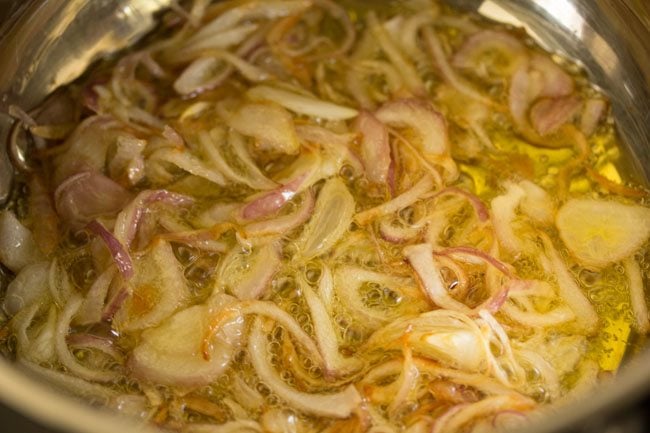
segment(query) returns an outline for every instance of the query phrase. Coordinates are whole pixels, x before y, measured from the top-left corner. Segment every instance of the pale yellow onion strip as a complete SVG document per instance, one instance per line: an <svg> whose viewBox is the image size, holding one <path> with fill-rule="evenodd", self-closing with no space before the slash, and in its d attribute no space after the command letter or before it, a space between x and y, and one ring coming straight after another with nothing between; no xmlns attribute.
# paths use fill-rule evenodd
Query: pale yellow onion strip
<svg viewBox="0 0 650 433"><path fill-rule="evenodd" d="M260 85L249 89L246 93L248 97L254 100L265 100L274 102L296 113L329 120L345 120L358 116L358 111L349 107L339 105L310 96L303 95L282 89L264 85Z"/></svg>
<svg viewBox="0 0 650 433"><path fill-rule="evenodd" d="M220 149L223 144L218 143L225 141L225 130L216 128L209 132L203 130L199 131L198 140L204 155L207 159L219 172L232 181L244 184L255 189L271 189L277 186L273 181L264 177L254 176L246 176L235 171L225 160Z"/></svg>
<svg viewBox="0 0 650 433"><path fill-rule="evenodd" d="M226 180L222 174L215 169L209 167L199 159L190 153L185 149L167 148L163 148L154 152L149 158L149 160L156 160L170 163L193 175L200 177L222 186L226 184Z"/></svg>
<svg viewBox="0 0 650 433"><path fill-rule="evenodd" d="M51 263L48 273L48 288L56 305L62 308L70 297L74 290L68 276L67 272L61 268L57 258L54 258Z"/></svg>
<svg viewBox="0 0 650 433"><path fill-rule="evenodd" d="M355 208L354 198L347 188L345 184L338 176L326 181L319 194L312 217L306 225L301 235L296 241L299 256L305 259L309 259L326 253L335 245L348 230L352 220Z"/></svg>
<svg viewBox="0 0 650 433"><path fill-rule="evenodd" d="M298 279L298 284L304 298L308 305L312 321L317 342L323 357L328 373L338 376L343 376L358 370L362 367L363 362L356 358L346 358L340 355L337 333L334 328L332 321L324 304L318 296L304 279L301 275Z"/></svg>
<svg viewBox="0 0 650 433"><path fill-rule="evenodd" d="M259 28L259 25L254 23L245 23L238 26L210 36L203 39L197 38L198 33L185 43L181 49L177 49L177 53L185 57L192 53L200 53L202 50L220 48L224 49L241 43L249 35Z"/></svg>
<svg viewBox="0 0 650 433"><path fill-rule="evenodd" d="M434 261L433 256L433 248L431 244L426 243L424 244L412 245L404 248L404 256L413 268L421 283L422 287L429 298L434 304L442 308L470 315L475 311L453 298L449 294L442 281L439 270Z"/></svg>
<svg viewBox="0 0 650 433"><path fill-rule="evenodd" d="M242 164L247 173L251 176L251 180L256 184L258 189L270 189L277 186L277 183L266 177L266 176L259 168L248 150L248 147L244 136L231 129L228 135L228 140L234 154Z"/></svg>
<svg viewBox="0 0 650 433"><path fill-rule="evenodd" d="M469 404L453 411L453 415L438 420L430 433L455 432L471 421L478 418L482 418L488 415L503 411L514 411L518 412L532 410L537 405L534 401L528 398L515 394L507 394L487 397L475 403Z"/></svg>
<svg viewBox="0 0 650 433"><path fill-rule="evenodd" d="M254 222L246 225L243 229L247 237L258 237L273 234L284 234L300 226L306 222L312 214L314 209L314 197L312 192L309 190L304 193L304 197L297 210L290 214L263 221Z"/></svg>
<svg viewBox="0 0 650 433"><path fill-rule="evenodd" d="M267 356L268 350L268 340L261 318L256 318L249 337L249 352L252 364L261 381L267 385L270 389L274 393L297 409L315 415L336 418L346 418L361 404L361 398L354 386L350 385L343 390L333 394L313 394L301 392L289 386L282 380L268 360Z"/></svg>
<svg viewBox="0 0 650 433"><path fill-rule="evenodd" d="M257 0L235 7L229 9L205 25L191 38L189 42L193 42L211 37L233 28L243 21L247 20L263 18L270 19L274 19L296 14L301 12L310 6L313 2L306 0Z"/></svg>
<svg viewBox="0 0 650 433"><path fill-rule="evenodd" d="M233 393L237 401L248 409L253 411L258 409L264 405L264 398L259 393L259 392L247 384L243 378L238 375L235 375L232 384Z"/></svg>
<svg viewBox="0 0 650 433"><path fill-rule="evenodd" d="M425 25L434 24L440 9L431 7L429 10L422 11L421 13L414 15L406 20L400 31L400 43L404 51L417 63L423 63L427 61L425 52L418 46L418 35L421 27Z"/></svg>
<svg viewBox="0 0 650 433"><path fill-rule="evenodd" d="M402 371L398 380L399 382L399 387L395 396L388 408L388 412L392 417L396 417L399 413L399 412L408 401L409 397L416 389L418 379L420 375L417 367L413 360L412 348L405 343L402 350L404 359Z"/></svg>
<svg viewBox="0 0 650 433"><path fill-rule="evenodd" d="M116 274L116 267L110 266L101 273L93 283L88 291L84 302L77 315L75 322L82 325L100 322L107 294L110 286Z"/></svg>
<svg viewBox="0 0 650 433"><path fill-rule="evenodd" d="M19 353L28 356L31 345L30 339L27 333L27 329L29 328L41 306L38 302L36 302L21 310L12 317L11 322L12 329L16 336L17 342L17 348Z"/></svg>
<svg viewBox="0 0 650 433"><path fill-rule="evenodd" d="M578 368L578 378L573 387L568 393L564 395L562 399L563 401L575 399L579 399L583 400L587 394L593 391L593 389L599 382L600 367L597 361L585 358Z"/></svg>
<svg viewBox="0 0 650 433"><path fill-rule="evenodd" d="M354 220L359 224L364 225L379 217L396 212L418 201L424 195L430 191L434 187L434 183L432 177L428 175L424 175L412 188L393 199L376 207L366 210L355 215Z"/></svg>
<svg viewBox="0 0 650 433"><path fill-rule="evenodd" d="M494 106L495 104L492 100L471 87L467 82L456 74L449 63L439 40L434 31L429 27L424 27L423 32L424 38L429 51L445 80L460 93L488 106Z"/></svg>
<svg viewBox="0 0 650 433"><path fill-rule="evenodd" d="M248 300L237 303L220 312L212 318L209 329L208 334L204 337L203 346L204 355L209 348L209 343L212 336L219 328L223 323L233 316L241 316L253 314L263 316L272 319L284 327L310 354L313 360L322 366L325 363L318 348L311 338L302 328L290 314L283 310L275 304L271 302L255 300Z"/></svg>
<svg viewBox="0 0 650 433"><path fill-rule="evenodd" d="M393 276L379 273L351 266L344 266L335 270L333 283L334 291L338 297L340 303L348 309L366 328L375 329L387 323L393 316L392 314L375 310L366 306L363 302L359 293L360 286L365 282L372 282L382 284L393 283L389 285L397 283L392 281Z"/></svg>
<svg viewBox="0 0 650 433"><path fill-rule="evenodd" d="M550 327L557 326L570 321L574 320L576 316L568 306L559 306L546 313L539 313L535 311L524 310L513 304L508 302L507 302L501 307L500 311L504 313L513 320L521 324L531 327Z"/></svg>
<svg viewBox="0 0 650 433"><path fill-rule="evenodd" d="M492 223L500 246L510 253L515 254L520 253L523 247L522 243L515 233L513 226L513 222L516 216L516 211L521 201L525 198L526 194L523 188L516 184L512 183L507 183L505 193L494 198L491 202L490 206L493 216Z"/></svg>
<svg viewBox="0 0 650 433"><path fill-rule="evenodd" d="M505 358L505 361L499 362L495 357L495 367L501 370L498 376L503 376L506 380L506 384L511 384L510 377L513 377L515 384L520 384L526 381L525 373L515 358L510 342L510 339L501 325L487 310L481 310L478 315L490 328L492 333L496 338L503 352L500 358ZM488 342L493 342L493 338L487 338ZM501 363L505 364L507 368L502 368Z"/></svg>
<svg viewBox="0 0 650 433"><path fill-rule="evenodd" d="M415 356L414 361L421 374L426 374L430 376L444 378L454 383L474 388L487 395L496 395L511 392L513 391L494 379L482 374L470 373L455 369L442 367L437 362L421 357ZM362 384L370 384L378 382L382 379L399 374L403 365L403 360L399 359L394 359L383 363L375 367L367 373L361 381Z"/></svg>
<svg viewBox="0 0 650 433"><path fill-rule="evenodd" d="M623 264L630 283L629 288L630 292L631 304L635 319L637 331L641 334L647 334L650 330L650 320L646 303L644 289L642 273L637 261L632 256L623 261Z"/></svg>
<svg viewBox="0 0 650 433"><path fill-rule="evenodd" d="M370 30L388 58L395 66L397 70L401 72L405 84L410 92L414 95L422 95L426 93L424 85L414 66L410 62L391 39L389 35L381 24L380 24L374 11L369 11L366 16L367 23Z"/></svg>
<svg viewBox="0 0 650 433"><path fill-rule="evenodd" d="M60 362L71 372L80 377L92 381L109 382L118 379L119 376L117 372L109 371L92 370L78 363L76 358L70 351L66 341L66 337L69 331L72 319L83 303L83 298L76 294L70 297L67 303L59 318L56 329L55 344L56 352Z"/></svg>
<svg viewBox="0 0 650 433"><path fill-rule="evenodd" d="M393 128L388 128L389 133L402 143L406 150L408 150L421 165L426 169L428 174L433 177L435 185L439 187L444 187L444 182L439 172L426 157L423 156L421 151L417 149L414 145L396 130ZM458 174L458 170L452 158L443 158L442 160L437 162L450 173L448 177L451 179ZM393 150L393 155L395 155L397 151Z"/></svg>
<svg viewBox="0 0 650 433"><path fill-rule="evenodd" d="M596 331L598 324L598 316L593 306L573 278L549 237L545 234L539 233L545 247L547 257L557 279L559 292L560 295L573 311L575 313L577 322L586 332L591 334Z"/></svg>

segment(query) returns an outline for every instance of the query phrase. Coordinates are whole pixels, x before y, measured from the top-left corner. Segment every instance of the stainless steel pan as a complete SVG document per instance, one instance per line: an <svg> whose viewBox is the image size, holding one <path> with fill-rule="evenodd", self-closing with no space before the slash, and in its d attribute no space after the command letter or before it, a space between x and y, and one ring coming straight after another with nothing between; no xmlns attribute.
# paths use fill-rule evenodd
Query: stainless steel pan
<svg viewBox="0 0 650 433"><path fill-rule="evenodd" d="M644 0L449 0L454 4L497 20L524 27L545 48L581 62L591 79L609 95L621 134L633 157L631 168L639 179L647 182L650 178L650 3ZM34 108L48 94L79 76L93 60L131 44L153 27L155 13L169 6L170 0L45 0L20 1L0 0L0 8L10 15L0 30L0 141L5 144L13 122L6 112L12 103L26 109ZM67 432L130 432L148 430L111 415L88 407L64 396L45 383L39 383L16 369L7 361L0 359L0 401L47 426ZM623 366L617 378L600 386L591 398L572 403L532 428L530 432L601 431L612 414L650 394L650 350L646 348ZM3 147L0 151L0 205L6 201L11 191L13 168Z"/></svg>

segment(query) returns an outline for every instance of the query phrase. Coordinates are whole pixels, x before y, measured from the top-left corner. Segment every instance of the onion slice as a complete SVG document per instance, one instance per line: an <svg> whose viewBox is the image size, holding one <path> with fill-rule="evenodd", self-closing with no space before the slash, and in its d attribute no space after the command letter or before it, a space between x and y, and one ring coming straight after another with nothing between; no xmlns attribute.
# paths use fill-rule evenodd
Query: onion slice
<svg viewBox="0 0 650 433"><path fill-rule="evenodd" d="M129 280L133 275L133 265L129 254L121 243L100 223L96 221L92 221L85 227L89 230L101 238L110 252L114 262L120 273L125 280Z"/></svg>
<svg viewBox="0 0 650 433"><path fill-rule="evenodd" d="M43 256L36 243L32 234L16 217L13 212L5 210L0 211L0 262L14 272L18 272L29 264L37 262L43 258Z"/></svg>
<svg viewBox="0 0 650 433"><path fill-rule="evenodd" d="M269 351L267 338L267 334L264 330L262 319L258 318L254 322L249 339L249 351L253 367L260 378L274 393L297 409L314 415L338 418L347 418L361 403L361 398L354 386L350 385L343 390L333 394L311 394L298 391L286 384L280 377L268 360L267 355Z"/></svg>
<svg viewBox="0 0 650 433"><path fill-rule="evenodd" d="M322 188L317 199L313 215L307 224L301 236L296 242L298 253L303 259L309 259L323 254L329 251L339 239L343 236L350 226L355 208L354 198L340 178L336 177L328 180Z"/></svg>
<svg viewBox="0 0 650 433"><path fill-rule="evenodd" d="M345 120L358 116L358 111L352 108L339 105L312 97L303 95L293 92L275 87L265 85L261 85L252 88L247 91L247 96L254 101L269 101L274 102L296 113L314 117L319 119L336 120Z"/></svg>
<svg viewBox="0 0 650 433"><path fill-rule="evenodd" d="M243 300L256 299L262 297L269 286L270 281L281 265L278 246L274 244L267 244L251 252L242 250L236 247L220 261L218 273L218 284L228 288L238 299Z"/></svg>
<svg viewBox="0 0 650 433"><path fill-rule="evenodd" d="M388 132L386 128L374 115L367 111L361 111L354 124L354 129L358 131L362 134L361 145L361 156L367 177L371 182L378 183L385 183L388 178L389 169L391 162L391 152Z"/></svg>
<svg viewBox="0 0 650 433"><path fill-rule="evenodd" d="M433 188L434 184L433 180L431 176L425 175L410 189L406 191L392 200L373 208L366 210L355 215L354 219L358 224L365 225L378 217L393 213L406 207L414 203L420 199Z"/></svg>

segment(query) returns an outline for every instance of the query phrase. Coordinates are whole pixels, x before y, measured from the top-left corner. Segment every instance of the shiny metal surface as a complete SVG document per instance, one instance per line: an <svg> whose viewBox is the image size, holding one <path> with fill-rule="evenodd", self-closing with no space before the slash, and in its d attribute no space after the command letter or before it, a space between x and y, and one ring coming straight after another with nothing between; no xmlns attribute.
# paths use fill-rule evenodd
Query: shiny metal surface
<svg viewBox="0 0 650 433"><path fill-rule="evenodd" d="M577 61L583 65L589 76L610 97L620 133L634 158L630 166L641 181L650 179L650 2L642 0L448 0L452 3L499 21L525 27L531 36L547 49ZM152 14L170 4L171 0L36 0L23 3L18 9L18 14L0 30L0 56L3 60L0 70L0 143L5 143L13 120L6 114L9 105L16 104L28 111L54 89L78 77L94 59L132 43L153 25ZM93 432L138 431L134 426L125 427L124 422L106 414L96 412L57 394L48 386L29 379L4 360L0 360L0 399L18 410L59 429L72 432ZM603 384L590 400L571 403L528 431L540 433L556 431L603 431L603 419L641 396L650 393L650 352L646 350L624 366L616 380ZM0 151L0 205L9 194L12 170L5 151Z"/></svg>

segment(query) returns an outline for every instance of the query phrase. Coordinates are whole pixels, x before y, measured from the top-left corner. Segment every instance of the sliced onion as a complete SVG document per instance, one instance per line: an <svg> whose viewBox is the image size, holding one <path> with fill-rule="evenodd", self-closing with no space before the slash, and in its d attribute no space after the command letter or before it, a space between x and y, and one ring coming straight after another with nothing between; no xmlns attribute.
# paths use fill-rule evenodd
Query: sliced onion
<svg viewBox="0 0 650 433"><path fill-rule="evenodd" d="M515 278L512 268L507 264L501 261L489 254L481 250L471 247L460 246L462 247L452 247L446 248L435 254L449 255L474 264L476 259L492 266L506 276L510 278Z"/></svg>
<svg viewBox="0 0 650 433"><path fill-rule="evenodd" d="M247 300L260 298L265 294L271 280L281 265L278 246L274 244L268 244L252 252L242 250L236 247L232 249L230 253L224 257L219 266L217 283L227 288L240 300Z"/></svg>
<svg viewBox="0 0 650 433"><path fill-rule="evenodd" d="M116 266L124 279L129 280L133 275L133 265L129 254L121 243L105 228L98 221L92 221L85 227L89 230L100 237L106 245L111 255Z"/></svg>
<svg viewBox="0 0 650 433"><path fill-rule="evenodd" d="M413 286L413 282L408 279L352 266L342 266L334 270L332 281L328 281L327 273L324 271L321 283L321 297L327 305L326 299L331 298L335 292L341 305L345 307L358 321L366 329L375 330L379 327L401 316L416 313L427 306L424 301L420 302L414 302L410 305L404 305L405 308L393 308L389 310L374 309L365 305L359 290L364 283L374 283L387 288L401 294L407 290L404 289Z"/></svg>
<svg viewBox="0 0 650 433"><path fill-rule="evenodd" d="M43 259L43 255L37 245L32 234L16 217L11 211L4 210L0 212L0 262L15 273L17 273L26 266Z"/></svg>
<svg viewBox="0 0 650 433"><path fill-rule="evenodd" d="M176 53L171 54L172 58L186 59L190 54L197 55L207 50L218 49L225 49L241 43L250 35L259 28L259 25L254 23L245 23L235 27L208 35L200 31L197 33L184 44L182 49Z"/></svg>
<svg viewBox="0 0 650 433"><path fill-rule="evenodd" d="M127 190L109 178L98 172L92 171L85 171L68 178L58 186L54 194L56 209L62 220L76 227L83 225L98 217L114 215L127 204L131 197Z"/></svg>
<svg viewBox="0 0 650 433"><path fill-rule="evenodd" d="M551 197L544 189L532 182L525 179L518 184L525 192L525 197L521 200L520 207L522 212L537 222L544 224L550 224L553 222L556 211L555 205Z"/></svg>
<svg viewBox="0 0 650 433"><path fill-rule="evenodd" d="M361 404L361 398L354 386L350 385L343 390L333 394L310 394L298 391L285 383L267 359L268 347L267 336L264 329L262 320L258 318L254 323L249 340L249 351L253 367L260 378L274 393L297 409L314 415L338 418L346 418Z"/></svg>
<svg viewBox="0 0 650 433"><path fill-rule="evenodd" d="M493 106L494 102L488 97L482 94L474 88L462 78L458 76L452 68L447 59L446 55L440 42L434 31L428 27L424 27L423 33L426 44L433 59L445 81L460 93L481 103L488 106Z"/></svg>
<svg viewBox="0 0 650 433"><path fill-rule="evenodd" d="M264 85L260 85L252 88L247 91L247 96L255 101L269 101L274 102L296 113L314 117L319 119L336 120L343 120L352 118L358 116L358 111L354 109L318 99L311 96L305 96L300 94L274 87Z"/></svg>
<svg viewBox="0 0 650 433"><path fill-rule="evenodd" d="M356 214L353 219L359 224L365 225L377 218L386 215L391 214L413 204L421 198L433 188L434 184L431 176L425 175L410 189L406 191L392 200L378 206Z"/></svg>
<svg viewBox="0 0 650 433"><path fill-rule="evenodd" d="M406 226L397 226L392 223L392 217L388 219L382 219L379 224L379 231L382 238L389 242L398 244L409 242L418 237L425 227L423 224L414 224Z"/></svg>
<svg viewBox="0 0 650 433"><path fill-rule="evenodd" d="M311 1L300 0L296 1L278 0L255 1L236 7L231 8L214 19L200 29L189 41L191 43L206 40L218 40L220 35L225 31L234 28L241 22L260 18L275 19L300 13L311 5Z"/></svg>
<svg viewBox="0 0 650 433"><path fill-rule="evenodd" d="M329 251L334 245L347 231L351 223L355 208L355 200L341 179L337 177L326 181L319 193L313 215L306 225L302 234L296 241L299 255L306 260L323 254Z"/></svg>
<svg viewBox="0 0 650 433"><path fill-rule="evenodd" d="M433 258L433 248L429 243L408 246L404 250L404 256L415 271L425 292L431 301L440 307L470 315L475 314L481 310L485 309L496 312L503 304L507 298L507 288L497 291L475 308L470 308L453 298L444 286L439 269ZM447 250L450 255L457 254L463 255L468 254L475 256L494 266L508 276L512 277L511 271L502 263L488 255L478 250L464 247L456 247Z"/></svg>
<svg viewBox="0 0 650 433"><path fill-rule="evenodd" d="M514 394L507 394L505 395L491 396L474 403L456 406L448 411L446 414L438 418L435 423L431 433L437 433L458 431L472 421L476 419L485 417L490 414L500 413L507 410L521 411L534 409L536 405L534 401L528 398Z"/></svg>
<svg viewBox="0 0 650 433"><path fill-rule="evenodd" d="M516 211L521 201L526 195L525 190L518 185L513 183L506 183L506 193L491 200L491 208L493 216L493 226L500 246L512 254L517 254L523 249L522 242L516 234L513 225L516 215Z"/></svg>
<svg viewBox="0 0 650 433"><path fill-rule="evenodd" d="M560 295L573 311L576 316L576 320L579 326L588 333L596 332L599 319L594 307L586 296L582 291L570 273L561 257L548 237L540 235L544 243L546 255L548 258L553 269L554 275L557 277L558 289Z"/></svg>
<svg viewBox="0 0 650 433"><path fill-rule="evenodd" d="M267 80L271 78L269 73L245 61L239 57L226 51L213 48L206 52L206 55L195 60L184 70L176 80L173 85L176 92L182 95L199 94L212 89L222 84L230 74L230 68L223 66L221 62L227 62L235 67L248 81L258 82Z"/></svg>
<svg viewBox="0 0 650 433"><path fill-rule="evenodd" d="M210 228L217 225L231 221L233 215L240 206L238 203L232 203L216 202L204 211L199 214L193 222L193 224L202 228Z"/></svg>
<svg viewBox="0 0 650 433"><path fill-rule="evenodd" d="M354 128L362 134L361 145L361 156L367 177L372 182L379 183L383 183L387 182L389 169L391 162L391 154L388 131L382 123L372 114L366 111L361 111L355 122Z"/></svg>
<svg viewBox="0 0 650 433"><path fill-rule="evenodd" d="M273 234L284 234L303 225L313 214L315 201L312 191L308 190L304 195L303 199L296 211L291 214L248 224L244 227L244 231L247 237L258 237Z"/></svg>
<svg viewBox="0 0 650 433"><path fill-rule="evenodd" d="M189 297L189 290L186 285L182 269L175 257L171 247L167 242L157 241L151 246L150 250L134 261L134 274L130 282L131 289L128 298L116 314L113 320L113 326L118 330L127 332L144 329L155 326L185 305Z"/></svg>
<svg viewBox="0 0 650 433"><path fill-rule="evenodd" d="M272 102L267 102L263 103L248 103L239 108L228 120L228 125L244 135L254 137L261 148L288 154L294 154L298 153L300 146L296 133L292 116L282 106Z"/></svg>
<svg viewBox="0 0 650 433"><path fill-rule="evenodd" d="M116 143L116 150L115 155L111 160L108 166L110 176L114 179L124 179L128 184L133 185L137 184L145 175L144 158L143 160L142 153L148 143L144 140L138 139L132 136L118 136Z"/></svg>
<svg viewBox="0 0 650 433"><path fill-rule="evenodd" d="M348 164L358 173L363 173L363 167L357 156L352 151L350 147L357 138L357 134L351 133L347 133L337 134L323 127L315 125L304 124L302 125L296 125L296 131L301 141L315 144L321 147L325 160L331 160L333 165L337 168L332 170L340 169L344 162Z"/></svg>
<svg viewBox="0 0 650 433"><path fill-rule="evenodd" d="M380 24L374 11L369 11L366 16L366 19L370 30L380 46L388 58L401 74L405 85L410 93L414 95L422 95L426 93L424 85L416 69L403 54L381 24Z"/></svg>
<svg viewBox="0 0 650 433"><path fill-rule="evenodd" d="M526 49L520 41L512 36L504 32L491 30L484 30L472 34L455 54L451 63L457 67L467 69L475 69L480 63L480 59L488 53L498 52L500 61L504 56L507 60L505 65L499 64L502 74L507 76L511 75L522 62L527 60Z"/></svg>
<svg viewBox="0 0 650 433"><path fill-rule="evenodd" d="M112 266L102 272L99 276L92 284L80 309L75 318L75 323L82 325L86 325L100 322L102 319L102 313L108 292L111 284L115 276L115 270Z"/></svg>
<svg viewBox="0 0 650 433"><path fill-rule="evenodd" d="M202 150L208 159L217 169L221 173L230 180L244 184L254 189L270 189L278 185L266 177L255 164L246 149L247 145L243 137L233 130L229 135L229 143L226 144L225 130L219 128L215 128L209 132L203 131L199 131L198 138ZM233 150L237 158L237 163L227 161L225 155L224 146L228 146ZM234 166L240 166L244 165L243 169L238 169Z"/></svg>
<svg viewBox="0 0 650 433"><path fill-rule="evenodd" d="M209 326L210 308L203 305L196 305L175 314L156 328L147 329L143 332L141 341L132 352L128 364L134 376L161 384L194 388L208 384L221 375L229 365L236 349L239 345L243 330L243 321L240 317L223 323L218 332L211 339L209 348L210 360L204 359L201 349L203 338Z"/></svg>
<svg viewBox="0 0 650 433"><path fill-rule="evenodd" d="M81 378L92 381L109 382L116 380L119 376L118 372L102 370L93 370L79 363L76 358L71 352L66 341L72 319L82 305L83 300L80 296L75 294L69 300L59 318L56 330L56 352L60 362L70 371Z"/></svg>
<svg viewBox="0 0 650 433"><path fill-rule="evenodd" d="M185 149L167 148L162 148L153 153L149 158L151 160L156 160L170 163L194 175L208 180L218 185L222 186L226 184L226 180L222 174L216 170L209 167L203 162Z"/></svg>
<svg viewBox="0 0 650 433"><path fill-rule="evenodd" d="M363 362L354 357L346 358L340 354L337 334L327 309L319 297L303 278L299 278L299 285L302 295L307 303L314 326L314 331L318 345L324 361L327 373L338 377L345 376L362 368Z"/></svg>
<svg viewBox="0 0 650 433"><path fill-rule="evenodd" d="M294 197L309 177L310 173L303 173L284 185L276 189L258 196L248 203L241 209L240 214L241 219L245 220L256 220L270 215L277 211Z"/></svg>
<svg viewBox="0 0 650 433"><path fill-rule="evenodd" d="M302 328L290 314L280 308L275 303L255 300L246 300L236 304L223 311L216 312L211 319L209 329L204 335L202 350L204 358L210 359L209 344L209 340L214 333L222 326L222 322L234 317L239 317L252 314L266 317L272 319L292 334L295 340L303 346L311 356L311 359L322 365L323 359L317 346L312 339Z"/></svg>
<svg viewBox="0 0 650 433"><path fill-rule="evenodd" d="M628 279L630 283L629 288L630 292L631 304L635 319L637 331L641 334L647 334L650 330L650 318L645 298L642 272L637 262L634 258L626 258L623 262Z"/></svg>
<svg viewBox="0 0 650 433"><path fill-rule="evenodd" d="M385 103L375 114L378 120L388 125L398 128L409 128L413 130L419 138L419 142L416 143L416 147L427 157L434 155L447 155L449 151L449 147L446 122L443 116L427 101L418 99L403 99Z"/></svg>
<svg viewBox="0 0 650 433"><path fill-rule="evenodd" d="M577 96L570 95L565 97L557 98L549 98L541 99L532 106L530 113L530 117L532 125L539 134L543 136L557 132L561 126L570 121L581 108L582 102Z"/></svg>
<svg viewBox="0 0 650 433"><path fill-rule="evenodd" d="M610 263L624 259L640 249L650 236L650 209L639 205L625 204L613 201L585 198L576 198L568 201L558 210L556 217L556 225L564 243L571 253L580 261L590 266L602 267Z"/></svg>
<svg viewBox="0 0 650 433"><path fill-rule="evenodd" d="M138 226L149 205L159 202L173 206L182 207L191 206L195 200L191 197L161 189L162 190L147 190L140 192L133 201L120 212L115 222L114 235L117 240L128 249L137 234Z"/></svg>
<svg viewBox="0 0 650 433"><path fill-rule="evenodd" d="M23 267L13 280L8 285L2 306L4 310L9 316L13 316L20 311L32 305L37 304L45 303L49 298L48 284L50 263L45 261L40 261Z"/></svg>
<svg viewBox="0 0 650 433"><path fill-rule="evenodd" d="M94 349L102 352L119 362L123 361L123 356L117 348L115 348L113 340L101 337L91 334L80 334L70 334L66 339L69 346L75 349L86 348Z"/></svg>
<svg viewBox="0 0 650 433"><path fill-rule="evenodd" d="M417 389L417 385L420 374L416 364L414 364L412 350L408 345L404 345L403 351L404 361L402 371L398 380L399 387L396 394L392 400L388 408L388 413L395 417L408 401L409 397L413 394L415 389Z"/></svg>
<svg viewBox="0 0 650 433"><path fill-rule="evenodd" d="M480 222L486 222L489 218L489 212L484 203L475 195L463 189L455 187L448 187L436 193L432 198L435 197L447 195L453 195L460 196L467 199L472 206Z"/></svg>

